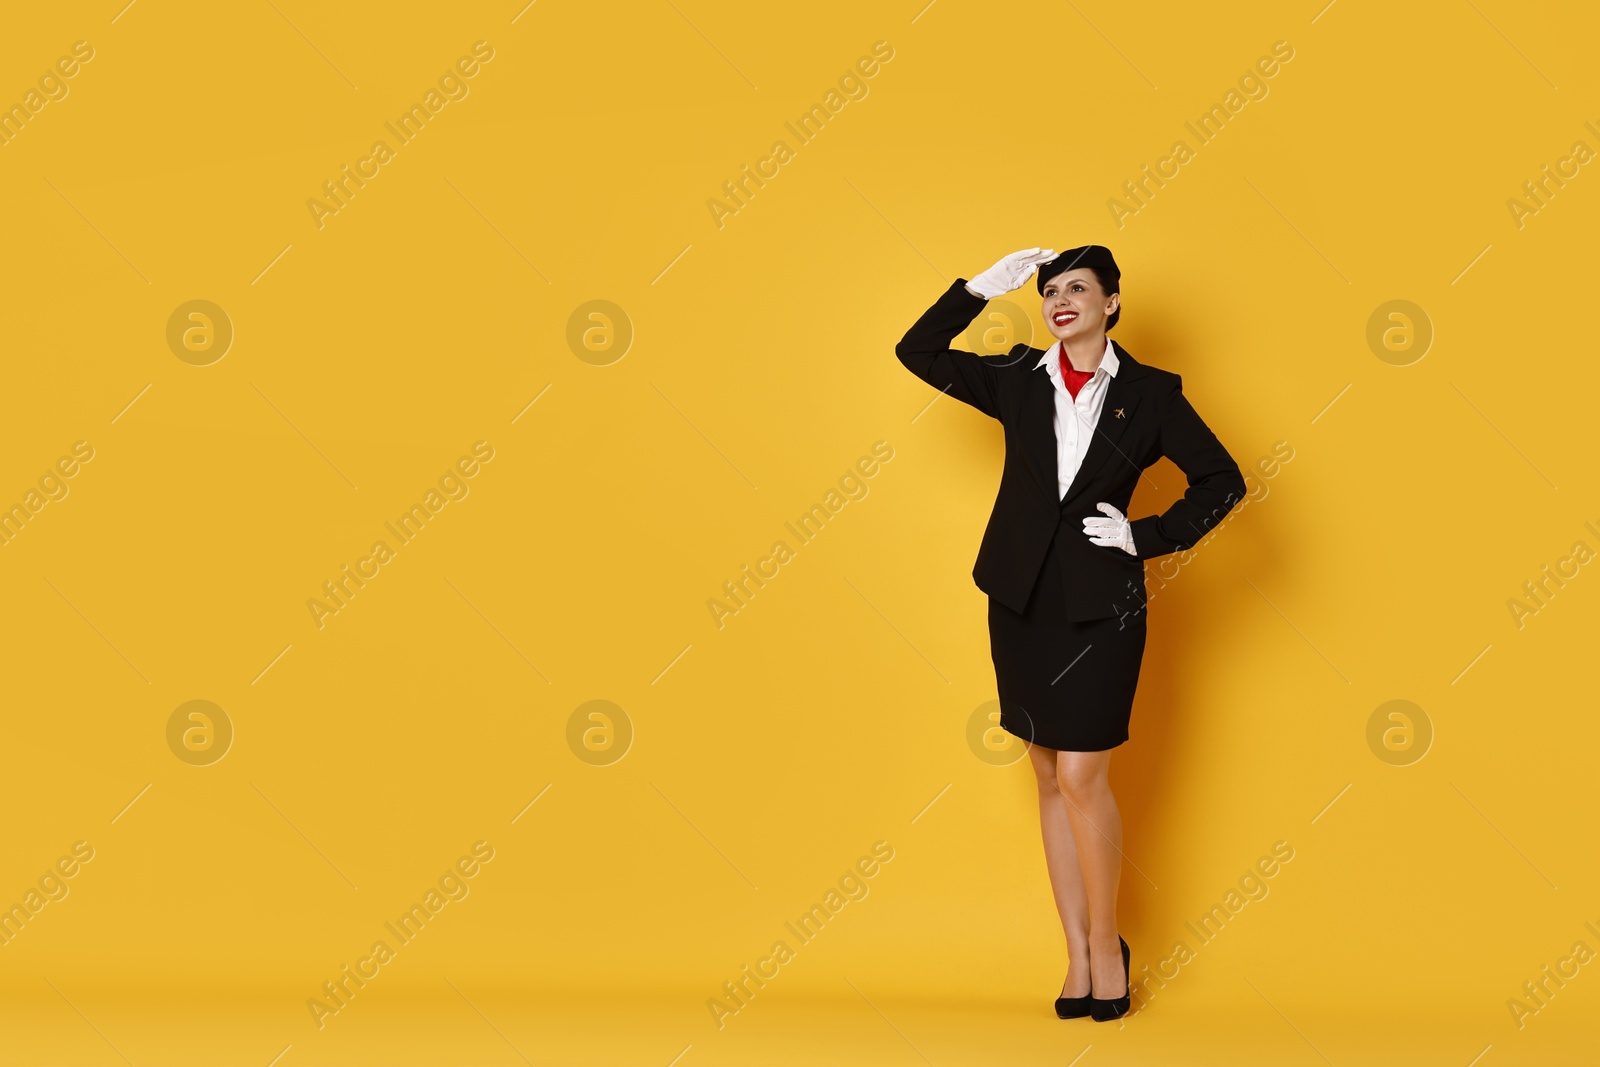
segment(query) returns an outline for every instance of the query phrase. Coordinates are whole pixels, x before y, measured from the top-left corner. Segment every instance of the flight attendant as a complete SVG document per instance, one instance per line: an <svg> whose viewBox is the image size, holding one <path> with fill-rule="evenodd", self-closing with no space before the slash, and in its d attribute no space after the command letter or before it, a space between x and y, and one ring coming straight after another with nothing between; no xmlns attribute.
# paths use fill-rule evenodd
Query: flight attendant
<svg viewBox="0 0 1600 1067"><path fill-rule="evenodd" d="M1120 270L1106 247L1088 244L1059 253L1034 248L1012 253L969 281L958 278L910 329L896 347L897 358L920 379L1001 422L1006 446L1000 488L973 570L974 582L987 594L990 642L1004 729L1026 741L1039 786L1041 826L1048 870L1068 946L1069 970L1054 1008L1061 1018L1117 1019L1130 1009L1131 950L1119 932L1115 909L1122 861L1122 823L1107 777L1112 750L1129 739L1128 727L1146 641L1144 560L1191 548L1242 499L1247 489L1238 466L1182 393L1181 376L1137 361L1106 334L1120 317ZM991 299L1018 289L1036 272L1044 322L1054 342L1044 351L1019 343L1005 355L983 356L949 347ZM1129 521L1124 514L1141 473L1166 455L1186 474L1187 490L1166 511Z"/></svg>

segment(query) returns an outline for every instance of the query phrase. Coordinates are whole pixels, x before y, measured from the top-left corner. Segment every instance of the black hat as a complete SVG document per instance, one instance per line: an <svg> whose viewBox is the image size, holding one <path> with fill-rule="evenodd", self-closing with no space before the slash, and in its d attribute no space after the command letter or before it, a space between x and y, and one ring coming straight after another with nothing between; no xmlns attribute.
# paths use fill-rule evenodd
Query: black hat
<svg viewBox="0 0 1600 1067"><path fill-rule="evenodd" d="M1047 280L1066 271L1077 268L1093 268L1105 284L1108 292L1115 292L1120 278L1120 271L1109 249L1104 246L1092 244L1066 250L1048 263L1039 266L1037 272L1037 285L1039 293L1043 295Z"/></svg>

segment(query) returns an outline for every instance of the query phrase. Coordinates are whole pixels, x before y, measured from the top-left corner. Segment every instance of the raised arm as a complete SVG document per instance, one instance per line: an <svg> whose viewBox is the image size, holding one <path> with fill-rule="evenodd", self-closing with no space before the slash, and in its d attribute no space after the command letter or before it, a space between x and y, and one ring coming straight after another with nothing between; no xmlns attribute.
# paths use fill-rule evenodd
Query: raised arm
<svg viewBox="0 0 1600 1067"><path fill-rule="evenodd" d="M1132 520L1131 526L1137 559L1149 559L1190 548L1214 528L1244 496L1247 488L1239 467L1182 393L1181 378L1176 377L1172 396L1168 399L1160 430L1160 450L1183 471L1189 483L1184 495L1163 513Z"/></svg>
<svg viewBox="0 0 1600 1067"><path fill-rule="evenodd" d="M973 321L990 299L1019 287L1032 275L1038 263L1053 259L1054 251L1034 248L1012 253L969 282L959 277L912 326L896 346L896 355L905 366L924 381L992 417L999 418L995 382L998 368L977 354L950 348L950 343Z"/></svg>

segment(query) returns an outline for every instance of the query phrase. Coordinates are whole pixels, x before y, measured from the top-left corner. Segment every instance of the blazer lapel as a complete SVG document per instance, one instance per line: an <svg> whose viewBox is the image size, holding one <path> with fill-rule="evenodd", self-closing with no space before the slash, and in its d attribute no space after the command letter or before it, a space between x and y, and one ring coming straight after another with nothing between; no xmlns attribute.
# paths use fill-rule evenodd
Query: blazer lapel
<svg viewBox="0 0 1600 1067"><path fill-rule="evenodd" d="M1058 505L1071 499L1075 493L1081 492L1090 479L1109 458L1120 451L1119 442L1132 421L1142 392L1135 383L1142 368L1113 340L1118 360L1118 373L1110 377L1099 422L1093 429L1089 447L1064 498L1059 496L1059 471L1053 418L1055 410L1054 385L1044 365L1035 366L1025 405L1022 431L1025 454ZM1031 358L1036 364L1046 353L1030 347Z"/></svg>
<svg viewBox="0 0 1600 1067"><path fill-rule="evenodd" d="M1118 373L1110 378L1098 424L1093 430L1088 448L1064 499L1070 500L1074 494L1081 492L1089 480L1110 457L1120 451L1119 442L1133 418L1139 399L1139 390L1131 381L1134 375L1131 363L1119 352Z"/></svg>

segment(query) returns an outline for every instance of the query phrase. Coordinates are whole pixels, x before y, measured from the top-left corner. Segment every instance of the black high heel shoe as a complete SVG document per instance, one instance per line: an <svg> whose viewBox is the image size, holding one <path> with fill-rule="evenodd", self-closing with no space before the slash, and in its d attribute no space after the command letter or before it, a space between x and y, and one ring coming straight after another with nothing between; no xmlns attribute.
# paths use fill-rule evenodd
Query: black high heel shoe
<svg viewBox="0 0 1600 1067"><path fill-rule="evenodd" d="M1121 1017L1127 1013L1131 1005L1131 978L1130 965L1131 953L1128 944L1119 936L1125 972L1125 993L1121 997L1108 999L1090 997L1090 1014L1095 1021L1101 1022L1110 1021Z"/></svg>
<svg viewBox="0 0 1600 1067"><path fill-rule="evenodd" d="M1066 1019L1086 1017L1090 1015L1092 996L1086 995L1077 997L1058 997L1055 1001L1055 1010L1059 1019Z"/></svg>

